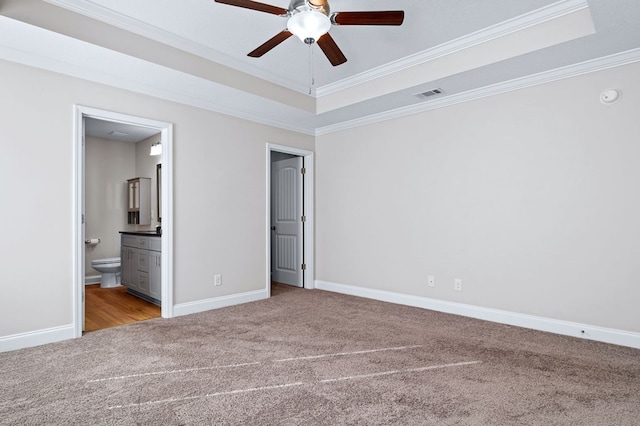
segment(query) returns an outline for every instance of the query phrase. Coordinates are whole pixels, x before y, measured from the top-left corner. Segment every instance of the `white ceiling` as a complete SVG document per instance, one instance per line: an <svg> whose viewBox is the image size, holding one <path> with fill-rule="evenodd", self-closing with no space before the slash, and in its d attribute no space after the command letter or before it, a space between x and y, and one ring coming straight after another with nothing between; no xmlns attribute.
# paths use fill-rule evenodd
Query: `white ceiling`
<svg viewBox="0 0 640 426"><path fill-rule="evenodd" d="M148 128L131 124L108 121L92 118L85 118L85 135L100 138L120 141L136 143L158 134L158 142L160 139L160 135L157 129Z"/></svg>
<svg viewBox="0 0 640 426"><path fill-rule="evenodd" d="M88 1L66 0L57 3L102 20L113 19L124 25L136 26L143 32L142 23L159 38L162 32L164 36L179 38L199 47L212 60L224 61L245 71L267 79L271 76L293 87L306 87L309 79L309 46L292 37L261 58L248 58L246 54L286 28L286 18L206 0L92 0ZM494 0L490 1L466 0L334 0L330 2L332 12L358 10L405 10L405 23L400 27L352 26L333 26L330 32L347 57L349 62L335 68L330 65L317 46L313 46L313 65L316 84L321 87L406 57L554 3L556 0ZM285 8L289 6L289 0L261 0L266 3Z"/></svg>
<svg viewBox="0 0 640 426"><path fill-rule="evenodd" d="M246 54L286 27L286 18L205 0L0 0L0 57L188 104L310 134L322 134L390 117L398 116L616 65L640 60L640 0L330 0L331 12L371 10L405 10L405 22L401 27L371 26L333 26L330 32L349 62L333 68L316 45L309 48L293 36L261 58L248 58ZM446 93L427 99L418 99L413 94L438 87ZM287 8L289 0L263 0L272 5Z"/></svg>

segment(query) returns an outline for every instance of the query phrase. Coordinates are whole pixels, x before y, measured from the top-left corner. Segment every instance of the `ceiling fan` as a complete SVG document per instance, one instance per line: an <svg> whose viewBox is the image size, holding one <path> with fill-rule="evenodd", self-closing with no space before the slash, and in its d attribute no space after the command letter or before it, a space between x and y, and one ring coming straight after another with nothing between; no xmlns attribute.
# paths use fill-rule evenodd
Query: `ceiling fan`
<svg viewBox="0 0 640 426"><path fill-rule="evenodd" d="M404 19L404 11L380 11L340 12L330 13L329 5L327 0L291 0L288 9L249 0L215 0L216 2L272 14L288 18L287 28L248 54L251 57L260 57L268 52L293 35L295 35L307 44L317 43L333 66L345 63L347 59L328 32L332 25L377 25L398 26L402 24Z"/></svg>

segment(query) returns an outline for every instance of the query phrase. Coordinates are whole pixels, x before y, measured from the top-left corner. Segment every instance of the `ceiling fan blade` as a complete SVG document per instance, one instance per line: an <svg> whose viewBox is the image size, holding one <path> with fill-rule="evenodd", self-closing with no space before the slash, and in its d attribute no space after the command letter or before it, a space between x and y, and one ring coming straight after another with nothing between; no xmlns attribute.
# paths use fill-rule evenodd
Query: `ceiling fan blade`
<svg viewBox="0 0 640 426"><path fill-rule="evenodd" d="M239 7L268 13L278 15L285 15L289 12L285 9L280 7L249 0L213 0L216 2Z"/></svg>
<svg viewBox="0 0 640 426"><path fill-rule="evenodd" d="M326 33L317 40L318 45L324 53L333 66L336 66L344 63L348 60L346 58L334 40L329 33Z"/></svg>
<svg viewBox="0 0 640 426"><path fill-rule="evenodd" d="M276 35L260 46L248 54L248 56L257 58L262 56L274 48L287 39L292 36L292 33L287 30L284 30Z"/></svg>
<svg viewBox="0 0 640 426"><path fill-rule="evenodd" d="M402 24L404 19L404 11L366 11L364 12L337 12L331 15L331 22L338 25L390 25L397 26Z"/></svg>

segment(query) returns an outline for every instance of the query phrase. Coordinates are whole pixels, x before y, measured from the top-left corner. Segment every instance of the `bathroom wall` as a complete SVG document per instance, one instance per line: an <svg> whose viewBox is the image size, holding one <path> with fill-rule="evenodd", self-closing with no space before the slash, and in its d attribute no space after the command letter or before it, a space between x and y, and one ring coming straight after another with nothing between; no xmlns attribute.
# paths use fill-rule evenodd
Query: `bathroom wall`
<svg viewBox="0 0 640 426"><path fill-rule="evenodd" d="M146 177L151 178L151 225L129 225L128 229L144 230L151 229L155 229L156 225L161 224L158 222L157 195L157 179L156 166L161 163L161 156L149 156L151 145L160 140L160 134L157 134L135 144L135 176L131 177Z"/></svg>
<svg viewBox="0 0 640 426"><path fill-rule="evenodd" d="M126 213L127 209L126 180L135 176L136 170L136 144L93 137L86 137L85 146L85 214L86 218L85 233L85 239L100 238L100 243L96 245L85 245L85 276L88 282L98 282L90 278L101 275L91 267L91 261L98 258L116 257L120 255L120 241L118 232L126 228L127 224Z"/></svg>

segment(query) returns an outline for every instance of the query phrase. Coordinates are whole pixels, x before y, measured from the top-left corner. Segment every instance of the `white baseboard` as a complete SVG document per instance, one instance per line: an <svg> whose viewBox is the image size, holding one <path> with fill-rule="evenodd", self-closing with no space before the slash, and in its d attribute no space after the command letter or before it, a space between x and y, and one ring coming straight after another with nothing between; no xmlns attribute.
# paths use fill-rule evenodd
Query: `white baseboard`
<svg viewBox="0 0 640 426"><path fill-rule="evenodd" d="M29 332L0 337L0 352L4 352L9 351L52 343L70 339L75 337L75 328L73 324Z"/></svg>
<svg viewBox="0 0 640 426"><path fill-rule="evenodd" d="M202 312L250 302L252 302L269 298L268 290L264 289L256 291L243 293L191 302L174 305L173 310L174 316L179 316Z"/></svg>
<svg viewBox="0 0 640 426"><path fill-rule="evenodd" d="M56 342L70 339L75 337L75 328L73 324L65 326L57 327L30 332L0 337L0 352L4 352ZM174 306L174 316L179 316L191 314L260 300L269 298L268 290L264 289L262 290L227 296L180 304Z"/></svg>
<svg viewBox="0 0 640 426"><path fill-rule="evenodd" d="M93 276L85 276L85 282L84 280L85 285L98 284L102 283L101 282L101 275L95 275Z"/></svg>
<svg viewBox="0 0 640 426"><path fill-rule="evenodd" d="M391 292L316 280L315 285L316 289L329 291L383 301L469 317L499 323L581 338L640 349L640 333L626 331L595 326L500 310L471 305Z"/></svg>

